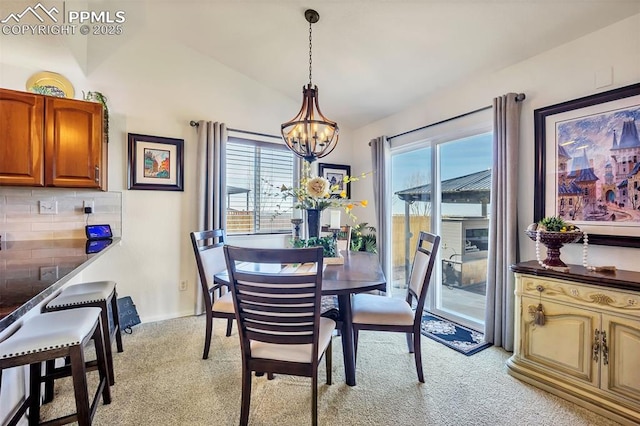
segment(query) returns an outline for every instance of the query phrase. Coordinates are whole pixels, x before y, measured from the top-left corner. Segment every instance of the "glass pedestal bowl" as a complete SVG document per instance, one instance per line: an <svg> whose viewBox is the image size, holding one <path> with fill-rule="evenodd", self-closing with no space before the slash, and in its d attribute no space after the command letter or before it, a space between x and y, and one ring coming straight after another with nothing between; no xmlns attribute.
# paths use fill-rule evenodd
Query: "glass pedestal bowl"
<svg viewBox="0 0 640 426"><path fill-rule="evenodd" d="M547 249L547 258L542 261L545 265L556 267L564 267L568 266L560 259L560 248L565 244L576 242L581 239L584 234L580 231L560 232L546 231L540 231L540 243L544 245ZM525 230L526 234L534 241L537 241L537 231L533 230Z"/></svg>

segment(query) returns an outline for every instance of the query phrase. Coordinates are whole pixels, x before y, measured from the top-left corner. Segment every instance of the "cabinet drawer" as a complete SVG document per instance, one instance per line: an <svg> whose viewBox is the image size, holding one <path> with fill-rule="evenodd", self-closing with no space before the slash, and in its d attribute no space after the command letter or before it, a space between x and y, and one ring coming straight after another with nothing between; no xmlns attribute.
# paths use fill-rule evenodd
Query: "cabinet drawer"
<svg viewBox="0 0 640 426"><path fill-rule="evenodd" d="M517 274L516 294L560 302L565 302L596 310L618 313L640 318L640 297L638 293L619 289L611 290L605 288L568 281L562 281L549 278L543 278Z"/></svg>

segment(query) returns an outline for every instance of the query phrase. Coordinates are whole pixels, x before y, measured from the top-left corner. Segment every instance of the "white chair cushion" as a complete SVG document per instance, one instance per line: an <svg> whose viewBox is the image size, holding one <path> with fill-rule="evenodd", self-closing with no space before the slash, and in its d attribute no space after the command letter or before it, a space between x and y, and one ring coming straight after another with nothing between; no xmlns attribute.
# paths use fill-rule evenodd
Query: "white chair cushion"
<svg viewBox="0 0 640 426"><path fill-rule="evenodd" d="M53 349L78 345L90 334L100 315L101 309L97 307L85 307L74 309L44 313L30 318L12 335L0 344L0 358L4 359Z"/></svg>
<svg viewBox="0 0 640 426"><path fill-rule="evenodd" d="M214 275L225 270L226 270L226 262L222 245L198 252L199 254L207 281L207 285L210 289L213 285L213 279Z"/></svg>
<svg viewBox="0 0 640 426"><path fill-rule="evenodd" d="M109 296L114 292L116 283L113 281L98 281L73 285L63 289L61 293L46 305L48 309L92 303L106 301Z"/></svg>
<svg viewBox="0 0 640 426"><path fill-rule="evenodd" d="M226 292L216 299L212 306L212 310L216 312L220 312L229 313L233 314L235 311L231 292Z"/></svg>
<svg viewBox="0 0 640 426"><path fill-rule="evenodd" d="M406 301L400 299L368 294L355 294L352 298L352 323L367 324L394 325L412 325L414 320L414 312Z"/></svg>
<svg viewBox="0 0 640 426"><path fill-rule="evenodd" d="M416 250L414 260L412 266L410 278L409 287L413 290L416 295L420 295L423 287L424 281L427 271L429 264L430 256L423 252Z"/></svg>
<svg viewBox="0 0 640 426"><path fill-rule="evenodd" d="M251 354L253 358L270 359L290 362L311 363L311 353L312 345L308 344L294 345L266 343L257 341L251 341ZM324 317L320 317L319 327L318 360L320 359L331 340L333 331L336 325L335 321Z"/></svg>

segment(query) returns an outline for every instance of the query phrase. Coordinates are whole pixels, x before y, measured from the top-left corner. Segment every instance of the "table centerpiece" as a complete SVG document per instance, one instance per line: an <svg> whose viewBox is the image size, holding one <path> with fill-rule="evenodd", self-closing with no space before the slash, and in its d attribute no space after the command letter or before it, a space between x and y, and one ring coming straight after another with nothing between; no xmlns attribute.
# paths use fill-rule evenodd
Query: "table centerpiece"
<svg viewBox="0 0 640 426"><path fill-rule="evenodd" d="M341 208L353 222L357 219L352 210L356 207L367 207L368 200L352 200L347 198L346 185L367 177L367 172L357 176L344 175L343 180L332 185L325 177L312 175L310 163L304 161L302 167L301 179L297 185L276 187L271 195L281 198L283 203L277 205L276 216L286 211L295 209L305 211L307 227L307 240L297 239L293 241L293 247L302 247L323 246L326 263L339 263L340 254L335 245L335 237L324 237L320 236L321 223L320 223L322 211L328 208ZM328 248L331 241L333 249ZM291 202L287 207L282 205ZM330 261L331 257L336 261Z"/></svg>

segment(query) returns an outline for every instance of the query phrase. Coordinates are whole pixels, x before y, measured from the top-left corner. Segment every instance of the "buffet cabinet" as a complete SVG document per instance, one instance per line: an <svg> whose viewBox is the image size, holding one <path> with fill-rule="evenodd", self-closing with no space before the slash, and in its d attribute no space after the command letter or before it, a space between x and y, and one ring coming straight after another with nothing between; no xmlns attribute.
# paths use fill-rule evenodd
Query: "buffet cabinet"
<svg viewBox="0 0 640 426"><path fill-rule="evenodd" d="M507 363L508 374L625 424L640 424L640 273L627 271L604 273L589 272L583 267L571 266L570 272L549 271L539 267L534 261L511 266L515 274L516 286L515 292L516 314L514 353Z"/></svg>
<svg viewBox="0 0 640 426"><path fill-rule="evenodd" d="M100 103L48 96L5 89L0 89L0 185L63 187L72 188L89 188L107 190L107 147L103 135L103 108Z"/></svg>

